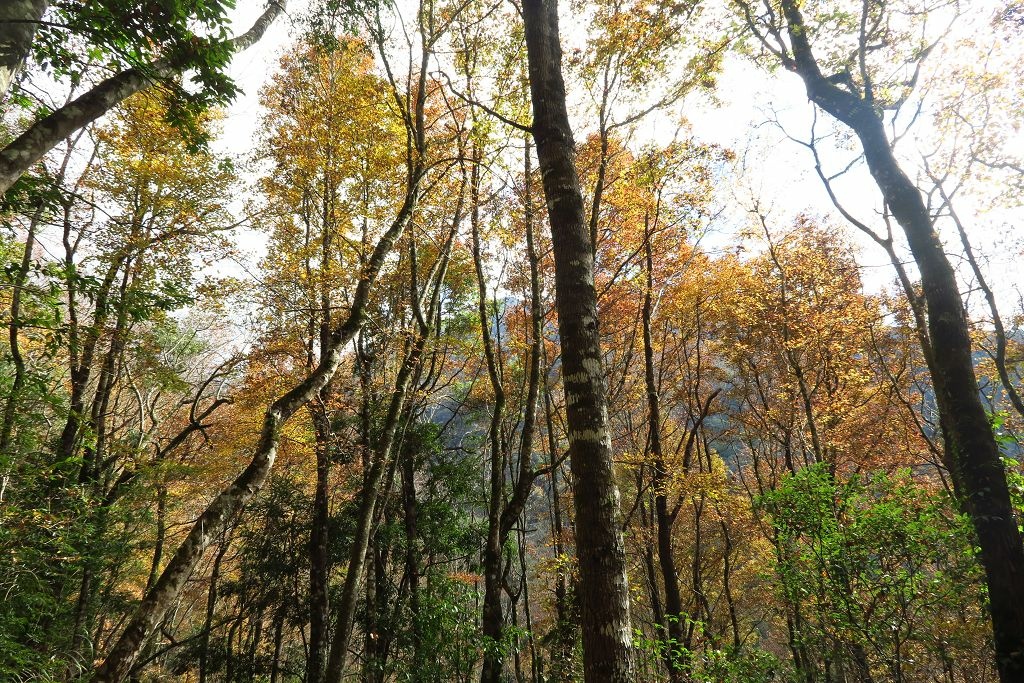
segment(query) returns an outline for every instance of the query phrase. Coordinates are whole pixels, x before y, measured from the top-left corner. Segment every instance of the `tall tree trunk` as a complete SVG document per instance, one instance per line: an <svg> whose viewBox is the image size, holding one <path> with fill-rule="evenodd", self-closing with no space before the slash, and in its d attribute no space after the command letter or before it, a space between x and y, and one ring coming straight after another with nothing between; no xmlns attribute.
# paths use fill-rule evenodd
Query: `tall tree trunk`
<svg viewBox="0 0 1024 683"><path fill-rule="evenodd" d="M58 443L58 460L69 463L74 456L86 406L86 393L91 376L96 349L109 315L109 300L110 292L117 274L124 261L124 255L114 260L108 268L95 296L95 308L91 325L84 329L72 318L69 331L72 349L69 360L70 400L69 411ZM67 291L69 309L75 309L75 287L73 281L74 270L68 270ZM79 483L84 483L92 464L84 458L79 471ZM74 266L73 262L67 265Z"/></svg>
<svg viewBox="0 0 1024 683"><path fill-rule="evenodd" d="M461 201L457 206L453 226L439 258L441 265L435 270L433 283L427 285L430 291L428 315L423 317L418 293L413 286L412 306L416 312L418 330L407 349L396 379L373 462L364 482L364 488L340 602L334 625L334 634L327 663L326 682L339 683L344 676L349 644L352 634L356 603L377 510L377 500L381 494L385 475L391 468L393 453L400 439L398 432L405 406L408 389L422 364L424 351L429 340L439 311L438 303L446 273L449 254L460 219Z"/></svg>
<svg viewBox="0 0 1024 683"><path fill-rule="evenodd" d="M221 545L214 559L207 598L204 622L199 651L199 683L206 683L208 672L209 648L210 638L218 595L221 564L230 544L229 539L225 536L221 541Z"/></svg>
<svg viewBox="0 0 1024 683"><path fill-rule="evenodd" d="M410 380L421 357L426 335L421 335L414 343L412 349L406 355L397 378L384 425L384 431L370 469L367 475L357 516L357 524L351 548L341 599L335 619L334 632L329 655L325 680L329 683L338 683L343 677L352 632L359 587L362 583L363 575L378 498L381 493L382 483L391 458L401 414Z"/></svg>
<svg viewBox="0 0 1024 683"><path fill-rule="evenodd" d="M309 405L315 434L316 478L309 544L309 556L310 628L309 651L306 663L306 683L320 683L323 671L323 657L326 650L329 614L328 582L329 578L329 478L333 441L331 414L331 385L330 381L320 391L316 400ZM328 196L332 194L326 190L321 224L319 340L321 363L329 347L332 316L331 276L333 223L329 218Z"/></svg>
<svg viewBox="0 0 1024 683"><path fill-rule="evenodd" d="M653 488L655 496L655 514L658 558L665 592L665 628L670 642L664 653L670 681L683 681L683 653L681 649L684 639L682 600L672 547L672 537L675 518L668 508L668 472L662 448L660 404L655 368L652 330L653 300L653 261L650 230L647 228L644 242L646 279L642 312L642 319L645 371L645 383L648 407L648 441L653 464Z"/></svg>
<svg viewBox="0 0 1024 683"><path fill-rule="evenodd" d="M480 221L480 158L478 149L474 145L470 179L472 252L477 284L477 309L481 340L493 397L488 430L489 458L489 483L487 529L482 566L484 577L484 591L481 624L484 641L484 654L481 672L481 683L498 683L503 669L500 644L504 623L502 604L503 542L500 526L505 489L505 466L506 456L501 436L501 430L506 397L491 331L493 322L488 310L488 296L484 271L479 225Z"/></svg>
<svg viewBox="0 0 1024 683"><path fill-rule="evenodd" d="M286 612L283 606L277 612L274 621L274 630L273 651L269 683L278 683L280 679L281 669L281 661L283 642L283 634Z"/></svg>
<svg viewBox="0 0 1024 683"><path fill-rule="evenodd" d="M156 532L150 570L144 592L148 591L155 583L158 578L164 550L166 534L166 508L168 492L165 483L157 483Z"/></svg>
<svg viewBox="0 0 1024 683"><path fill-rule="evenodd" d="M328 551L329 491L329 419L326 414L326 406L320 405L315 417L317 441L316 448L316 479L309 544L310 622L309 651L306 664L306 683L320 683L323 671L323 656L327 647L328 619L329 612L328 595L329 558Z"/></svg>
<svg viewBox="0 0 1024 683"><path fill-rule="evenodd" d="M409 584L410 634L410 642L412 661L411 669L414 681L419 679L424 657L422 642L419 594L420 582L420 562L418 520L418 505L415 481L415 454L410 451L402 461L402 482L404 521L406 540L405 573Z"/></svg>
<svg viewBox="0 0 1024 683"><path fill-rule="evenodd" d="M5 404L2 422L0 426L0 467L4 467L0 475L4 480L0 485L0 501L2 501L2 492L5 487L9 467L14 463L14 452L10 448L18 402L26 379L26 367L19 341L21 325L21 301L32 260L32 252L35 246L35 238L36 230L43 213L43 205L39 204L30 221L21 262L14 279L10 311L11 320L8 329L9 346L15 370L12 386Z"/></svg>
<svg viewBox="0 0 1024 683"><path fill-rule="evenodd" d="M1024 681L1024 547L1009 494L1004 467L980 395L975 373L969 328L956 277L919 190L901 169L892 150L881 119L870 98L839 87L821 72L808 39L807 29L795 0L783 0L782 5L792 46L792 56L784 55L787 65L802 77L810 100L851 129L860 140L870 172L893 216L903 229L920 274L928 316L928 328L932 351L932 380L949 450L947 456L959 497L972 522L981 551L981 561L985 571L998 669L1003 683Z"/></svg>
<svg viewBox="0 0 1024 683"><path fill-rule="evenodd" d="M571 469L575 482L576 534L583 630L584 678L589 683L616 683L634 680L634 659L624 545L618 521L620 502L614 472L607 415L606 390L598 328L596 291L594 285L594 256L574 159L574 145L566 105L556 0L524 0L523 11L534 119L532 126L549 214L555 260L555 294L559 323Z"/></svg>
<svg viewBox="0 0 1024 683"><path fill-rule="evenodd" d="M551 521L555 555L561 560L556 566L555 605L556 612L554 645L552 655L552 674L555 680L567 679L571 676L572 660L575 638L574 631L575 620L571 615L570 597L568 593L567 572L561 561L564 552L562 541L563 525L561 510L559 475L559 467L550 394L545 386L544 397L549 457L551 500Z"/></svg>
<svg viewBox="0 0 1024 683"><path fill-rule="evenodd" d="M738 654L742 646L736 602L734 598L731 585L732 573L732 561L733 545L728 523L716 507L719 517L720 527L722 531L724 541L723 556L723 595L727 604L732 632L734 653Z"/></svg>

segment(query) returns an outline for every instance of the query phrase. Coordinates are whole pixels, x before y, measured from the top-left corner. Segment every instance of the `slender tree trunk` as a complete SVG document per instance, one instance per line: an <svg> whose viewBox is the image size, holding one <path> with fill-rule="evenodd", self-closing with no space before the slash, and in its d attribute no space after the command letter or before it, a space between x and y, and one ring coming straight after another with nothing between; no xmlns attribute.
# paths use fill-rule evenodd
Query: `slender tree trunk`
<svg viewBox="0 0 1024 683"><path fill-rule="evenodd" d="M410 631L410 645L412 653L412 666L413 680L418 680L424 661L424 655L422 647L421 623L419 593L420 583L420 563L418 521L418 505L415 481L415 453L408 453L402 462L402 480L404 523L406 543L405 571L409 585Z"/></svg>
<svg viewBox="0 0 1024 683"><path fill-rule="evenodd" d="M810 100L851 128L861 142L867 165L894 218L903 229L920 274L928 318L928 328L932 351L932 379L949 449L947 456L959 497L972 522L981 551L980 555L986 576L997 663L1002 683L1024 681L1024 546L1010 498L1004 467L980 395L975 373L969 328L956 277L919 190L901 169L890 146L883 123L870 100L837 86L822 74L812 52L803 18L794 0L782 0L793 51L789 66L803 78Z"/></svg>
<svg viewBox="0 0 1024 683"><path fill-rule="evenodd" d="M738 654L742 645L736 604L731 587L732 573L732 561L733 545L728 524L725 519L720 516L720 527L722 531L724 540L723 559L723 593L727 603L732 631L734 652Z"/></svg>
<svg viewBox="0 0 1024 683"><path fill-rule="evenodd" d="M70 462L74 456L86 405L86 393L91 376L97 346L109 316L109 300L110 292L117 274L123 263L123 257L118 257L108 268L95 296L95 308L91 326L83 330L76 320L71 321L70 335L74 346L84 337L80 351L76 347L70 358L69 378L71 386L69 411L61 433L58 448L59 461ZM73 272L69 270L67 286L69 308L75 308L74 296L75 288L71 278ZM84 483L92 464L84 458L79 471L79 483Z"/></svg>
<svg viewBox="0 0 1024 683"><path fill-rule="evenodd" d="M523 11L534 117L533 128L548 209L555 260L555 291L561 346L571 468L575 482L576 534L583 630L584 678L589 683L615 683L635 680L629 595L624 546L619 523L619 495L614 474L606 405L606 384L600 347L594 279L594 256L574 159L574 144L566 106L556 0L524 0Z"/></svg>
<svg viewBox="0 0 1024 683"><path fill-rule="evenodd" d="M229 546L229 540L225 537L222 541L214 560L207 597L205 616L199 651L199 683L206 683L208 672L209 646L210 638L218 595L220 572L221 564Z"/></svg>
<svg viewBox="0 0 1024 683"><path fill-rule="evenodd" d="M351 637L359 586L361 585L377 502L385 472L389 463L399 420L411 376L422 352L422 341L418 340L411 352L406 356L398 376L385 422L384 433L366 479L357 518L357 524L352 545L340 604L335 618L334 633L327 665L326 681L336 683L343 678L348 648Z"/></svg>
<svg viewBox="0 0 1024 683"><path fill-rule="evenodd" d="M14 460L14 454L10 449L12 434L18 403L26 378L26 366L19 342L21 323L21 302L24 288L27 282L35 241L36 230L42 216L43 206L39 205L30 221L21 262L13 283L13 290L10 308L11 319L8 330L9 346L15 370L11 391L6 400L0 432L0 466L3 470L0 474L5 480L0 486L0 493L5 487L8 469ZM0 23L4 19L0 12Z"/></svg>
<svg viewBox="0 0 1024 683"><path fill-rule="evenodd" d="M316 479L309 545L310 571L310 624L309 651L306 664L306 683L320 683L323 670L323 655L326 650L329 608L328 599L328 579L329 567L328 542L329 496L329 421L325 413L314 418L319 424L317 428L316 463ZM326 413L326 408L321 406L322 412Z"/></svg>
<svg viewBox="0 0 1024 683"><path fill-rule="evenodd" d="M426 319L420 318L419 328L398 372L375 457L366 478L339 608L335 619L334 634L327 664L326 682L339 683L344 674L348 648L352 633L358 589L361 583L369 543L385 473L390 467L409 386L423 359L423 353L431 334L437 302L444 277L445 268L441 267L434 285L430 300L430 314ZM445 265L451 242L450 238L441 257Z"/></svg>
<svg viewBox="0 0 1024 683"><path fill-rule="evenodd" d="M552 655L552 673L555 680L567 679L571 675L572 657L574 646L574 619L570 614L571 609L566 575L566 571L561 562L564 552L562 541L563 525L561 510L559 475L559 466L549 390L545 389L544 397L549 456L551 499L552 533L555 554L560 560L556 570L555 597L555 607L556 613L554 645Z"/></svg>
<svg viewBox="0 0 1024 683"><path fill-rule="evenodd" d="M669 510L668 499L668 472L662 449L660 403L656 378L651 320L653 313L653 261L650 233L647 229L644 243L646 280L642 312L642 318L645 370L645 383L648 407L648 441L653 463L653 488L655 496L655 514L658 557L665 593L665 625L670 643L666 650L666 662L671 682L682 681L684 677L681 647L684 639L683 628L683 607L672 545L674 517Z"/></svg>
<svg viewBox="0 0 1024 683"><path fill-rule="evenodd" d="M315 434L316 478L309 544L310 637L306 669L306 683L320 683L323 670L323 657L327 647L327 634L329 615L328 583L329 579L329 479L333 440L331 392L332 383L328 382L320 391L315 401L311 402L310 409ZM334 223L331 218L333 205L333 187L325 172L320 244L320 265L319 282L320 294L319 333L320 363L323 359L330 346L330 333L332 325L332 248Z"/></svg>
<svg viewBox="0 0 1024 683"><path fill-rule="evenodd" d="M0 151L0 195L4 194L24 173L45 156L47 152L77 130L86 126L132 95L147 88L160 79L170 78L188 69L192 65L188 59L173 62L167 59L158 59L143 67L134 67L121 72L103 81L77 98L36 122ZM274 0L247 32L227 42L235 52L244 50L256 43L279 14L283 13L286 0ZM15 0L18 5L38 4ZM0 6L6 8L12 0L5 0ZM0 80L4 69L9 67L0 66ZM0 53L6 47L0 42ZM8 52L16 52L8 47Z"/></svg>
<svg viewBox="0 0 1024 683"><path fill-rule="evenodd" d="M144 592L148 591L155 583L159 575L165 543L166 531L166 516L167 488L163 483L157 485L156 531L153 554L151 561L151 566Z"/></svg>
<svg viewBox="0 0 1024 683"><path fill-rule="evenodd" d="M283 635L285 616L285 611L283 607L279 609L274 621L274 644L270 675L270 683L278 683L280 679L281 667L281 659L283 643Z"/></svg>
<svg viewBox="0 0 1024 683"><path fill-rule="evenodd" d="M478 151L474 146L470 178L472 253L477 282L477 309L482 345L493 396L488 432L489 456L489 483L487 529L482 566L484 577L484 591L481 624L484 641L484 654L480 683L499 683L503 667L499 644L501 640L504 623L501 579L503 571L502 539L500 527L505 488L505 463L506 457L501 438L501 429L506 398L494 343L491 334L492 320L488 310L488 297L483 265L479 227L480 199L480 160Z"/></svg>
<svg viewBox="0 0 1024 683"><path fill-rule="evenodd" d="M195 523L163 571L155 586L149 591L106 659L98 668L94 679L97 683L118 682L126 676L139 652L145 639L173 603L212 539L219 535L260 488L268 476L276 457L282 425L303 405L314 397L331 380L341 363L343 350L362 326L371 289L386 257L405 228L417 201L419 179L418 175L410 187L398 216L376 245L356 289L348 318L332 332L330 345L324 361L308 376L291 390L274 401L267 409L258 441L250 464L227 488L217 495Z"/></svg>

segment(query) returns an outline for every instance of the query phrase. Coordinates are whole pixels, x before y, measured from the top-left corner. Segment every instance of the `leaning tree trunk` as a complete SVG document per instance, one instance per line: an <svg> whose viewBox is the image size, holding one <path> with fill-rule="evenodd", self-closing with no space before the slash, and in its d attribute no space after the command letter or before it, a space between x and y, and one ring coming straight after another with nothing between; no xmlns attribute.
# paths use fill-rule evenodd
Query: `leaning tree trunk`
<svg viewBox="0 0 1024 683"><path fill-rule="evenodd" d="M37 121L0 151L0 195L4 194L20 177L62 140L77 130L93 122L132 95L146 89L159 79L168 79L185 71L192 65L189 59L172 60L160 58L144 66L132 67L111 76L77 98ZM235 53L249 48L259 40L279 14L283 13L286 0L274 0L247 32L228 41L228 45ZM0 21L9 4L18 6L29 4L22 0L13 3L5 0L0 5ZM0 43L0 60L6 46ZM0 80L3 76L3 66L0 70Z"/></svg>
<svg viewBox="0 0 1024 683"><path fill-rule="evenodd" d="M559 324L571 470L575 481L576 535L583 631L584 675L586 682L616 683L634 681L634 658L632 650L630 608L624 546L619 524L619 495L614 475L606 402L606 385L600 348L592 245L574 160L574 144L566 106L556 0L524 0L523 11L534 119L532 130L536 144L550 222L555 262L555 295Z"/></svg>
<svg viewBox="0 0 1024 683"><path fill-rule="evenodd" d="M161 574L157 582L144 598L138 609L105 659L97 669L93 680L97 683L116 683L126 677L149 635L173 604L211 541L219 535L262 486L270 472L276 457L282 427L299 408L314 397L331 380L341 363L344 348L352 340L363 324L370 291L389 253L410 219L418 198L419 178L416 177L408 190L405 201L395 220L376 245L356 289L348 318L332 332L329 347L322 361L310 375L288 392L277 399L268 407L252 459L243 472L225 489L218 494L194 524Z"/></svg>
<svg viewBox="0 0 1024 683"><path fill-rule="evenodd" d="M890 146L883 122L868 98L842 88L823 75L811 49L804 20L794 0L782 0L793 52L792 57L786 56L787 66L802 76L810 100L851 129L860 140L870 172L894 218L902 228L920 272L932 352L931 374L941 419L950 452L946 454L960 500L971 519L978 541L986 577L998 670L1003 683L1024 681L1024 546L1010 498L1004 467L979 393L968 323L956 277L919 190L901 169Z"/></svg>

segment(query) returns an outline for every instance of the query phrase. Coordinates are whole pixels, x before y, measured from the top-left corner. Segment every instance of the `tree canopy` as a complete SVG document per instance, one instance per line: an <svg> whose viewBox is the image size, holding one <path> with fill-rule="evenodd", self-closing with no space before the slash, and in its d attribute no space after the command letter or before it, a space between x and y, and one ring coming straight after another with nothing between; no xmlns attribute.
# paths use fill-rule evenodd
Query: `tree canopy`
<svg viewBox="0 0 1024 683"><path fill-rule="evenodd" d="M18 0L0 6L0 320L0 679L13 680L297 682L386 681L765 683L1014 683L1024 679L1024 401L1020 282L1021 235L1022 11L1017 2L548 0L385 3L180 1L145 3ZM269 70L231 61L260 40L276 55ZM754 114L750 128L728 130L737 102ZM259 112L253 129L241 127L240 106Z"/></svg>

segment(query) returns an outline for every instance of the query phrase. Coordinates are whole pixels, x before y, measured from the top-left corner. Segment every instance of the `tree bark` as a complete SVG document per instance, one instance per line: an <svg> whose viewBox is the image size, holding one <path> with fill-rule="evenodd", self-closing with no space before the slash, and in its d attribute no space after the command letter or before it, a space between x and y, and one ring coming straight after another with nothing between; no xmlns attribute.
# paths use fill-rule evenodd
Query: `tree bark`
<svg viewBox="0 0 1024 683"><path fill-rule="evenodd" d="M559 323L571 469L575 482L576 533L583 631L584 677L587 682L617 683L635 680L630 606L623 539L618 522L620 502L614 472L607 415L606 392L598 328L593 251L574 159L574 145L566 107L556 0L524 0L523 11L534 119L532 130L537 149L550 222L555 260L555 292Z"/></svg>
<svg viewBox="0 0 1024 683"><path fill-rule="evenodd" d="M49 0L10 0L0 4L0 102L4 99L12 83L28 57L38 25L49 4Z"/></svg>

